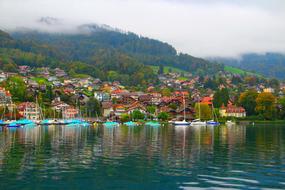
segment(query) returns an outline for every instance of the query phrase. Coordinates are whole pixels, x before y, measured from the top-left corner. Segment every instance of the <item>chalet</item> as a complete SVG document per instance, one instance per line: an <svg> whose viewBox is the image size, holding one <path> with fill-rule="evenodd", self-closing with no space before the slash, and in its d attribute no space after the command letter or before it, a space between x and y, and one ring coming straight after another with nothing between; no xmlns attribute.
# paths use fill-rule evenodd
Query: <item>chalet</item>
<svg viewBox="0 0 285 190"><path fill-rule="evenodd" d="M64 109L62 113L62 117L66 119L72 119L77 117L79 113L78 109L75 108L71 106L67 107L69 108Z"/></svg>
<svg viewBox="0 0 285 190"><path fill-rule="evenodd" d="M153 93L151 94L152 98L152 104L153 104L157 105L161 103L161 99L162 95L159 93Z"/></svg>
<svg viewBox="0 0 285 190"><path fill-rule="evenodd" d="M211 97L203 97L200 102L201 103L206 104L210 106L214 105L213 104L213 98Z"/></svg>
<svg viewBox="0 0 285 190"><path fill-rule="evenodd" d="M41 67L43 68L40 68L39 74L44 77L47 78L49 78L50 72L49 73L49 68L45 67Z"/></svg>
<svg viewBox="0 0 285 190"><path fill-rule="evenodd" d="M126 113L131 114L133 111L138 110L143 113L146 113L146 109L143 105L138 102L135 102L129 106L128 107L126 110Z"/></svg>
<svg viewBox="0 0 285 190"><path fill-rule="evenodd" d="M52 105L52 109L53 109L58 112L62 111L70 107L71 106L65 103L66 102L58 101L53 101L51 105Z"/></svg>
<svg viewBox="0 0 285 190"><path fill-rule="evenodd" d="M48 79L49 82L57 81L58 79L58 78L54 76L50 76Z"/></svg>
<svg viewBox="0 0 285 190"><path fill-rule="evenodd" d="M19 73L24 75L28 74L31 70L29 66L23 65L24 66L19 66Z"/></svg>
<svg viewBox="0 0 285 190"><path fill-rule="evenodd" d="M185 91L175 91L174 94L175 96L184 97L182 96L186 97L184 98L189 97L189 92Z"/></svg>
<svg viewBox="0 0 285 190"><path fill-rule="evenodd" d="M7 78L7 74L3 72L1 72L0 75L0 82L2 82L6 80Z"/></svg>
<svg viewBox="0 0 285 190"><path fill-rule="evenodd" d="M111 99L111 98L110 94L106 92L97 91L95 92L94 93L94 99L95 97L98 101L103 102L110 101Z"/></svg>
<svg viewBox="0 0 285 190"><path fill-rule="evenodd" d="M127 105L132 104L137 101L130 95L132 94L125 94L121 96L118 101L122 104Z"/></svg>
<svg viewBox="0 0 285 190"><path fill-rule="evenodd" d="M272 88L265 88L264 87L263 92L270 93L275 93L275 90Z"/></svg>
<svg viewBox="0 0 285 190"><path fill-rule="evenodd" d="M227 104L229 105L226 107L223 105L220 109L220 113L221 117L237 117L241 118L242 117L246 117L246 112L244 108L242 107L238 107L231 104Z"/></svg>
<svg viewBox="0 0 285 190"><path fill-rule="evenodd" d="M41 119L41 109L40 107L35 104L37 103L31 102L26 102L19 104L18 107L19 112L21 116L27 119L33 120L37 120Z"/></svg>
<svg viewBox="0 0 285 190"><path fill-rule="evenodd" d="M113 106L113 108L115 116L120 116L125 113L126 113L126 108L127 110L126 106L125 106L121 104L117 104Z"/></svg>
<svg viewBox="0 0 285 190"><path fill-rule="evenodd" d="M55 69L54 70L56 78L57 77L66 77L67 75L64 70L57 68Z"/></svg>
<svg viewBox="0 0 285 190"><path fill-rule="evenodd" d="M141 95L138 97L138 101L144 104L152 104L152 102L153 96L150 94L143 94L145 95Z"/></svg>
<svg viewBox="0 0 285 190"><path fill-rule="evenodd" d="M0 87L0 106L3 106L8 104L12 104L12 97L9 91L5 90L5 88Z"/></svg>
<svg viewBox="0 0 285 190"><path fill-rule="evenodd" d="M112 102L108 101L104 102L102 102L102 113L103 117L109 117L114 110L113 111L113 106Z"/></svg>

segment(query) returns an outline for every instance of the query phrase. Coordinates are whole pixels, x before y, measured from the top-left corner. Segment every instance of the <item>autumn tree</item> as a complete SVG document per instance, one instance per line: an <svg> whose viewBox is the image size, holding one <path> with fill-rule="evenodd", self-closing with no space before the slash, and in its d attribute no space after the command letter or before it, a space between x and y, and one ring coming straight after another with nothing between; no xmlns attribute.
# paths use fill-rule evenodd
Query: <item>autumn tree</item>
<svg viewBox="0 0 285 190"><path fill-rule="evenodd" d="M255 107L256 109L256 99L258 95L257 91L253 90L248 90L248 91L241 93L241 94L238 101L239 105L240 105L245 108L247 115L254 115L256 112Z"/></svg>
<svg viewBox="0 0 285 190"><path fill-rule="evenodd" d="M276 98L275 97L272 93L264 92L259 94L258 95L256 99L256 111L265 119L272 119L274 117L275 109Z"/></svg>

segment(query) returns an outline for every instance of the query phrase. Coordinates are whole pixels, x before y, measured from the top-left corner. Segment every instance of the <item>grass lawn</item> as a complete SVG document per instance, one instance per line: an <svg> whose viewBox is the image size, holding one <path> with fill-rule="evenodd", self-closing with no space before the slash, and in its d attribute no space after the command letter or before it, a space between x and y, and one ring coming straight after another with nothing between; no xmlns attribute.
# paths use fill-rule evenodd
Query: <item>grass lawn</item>
<svg viewBox="0 0 285 190"><path fill-rule="evenodd" d="M39 84L42 85L43 84L48 85L52 84L45 78L39 77L34 77L31 79L35 81Z"/></svg>
<svg viewBox="0 0 285 190"><path fill-rule="evenodd" d="M225 65L224 70L230 72L234 74L244 75L248 75L261 76L261 75L254 73L246 71L243 70L235 67L230 66L226 66Z"/></svg>

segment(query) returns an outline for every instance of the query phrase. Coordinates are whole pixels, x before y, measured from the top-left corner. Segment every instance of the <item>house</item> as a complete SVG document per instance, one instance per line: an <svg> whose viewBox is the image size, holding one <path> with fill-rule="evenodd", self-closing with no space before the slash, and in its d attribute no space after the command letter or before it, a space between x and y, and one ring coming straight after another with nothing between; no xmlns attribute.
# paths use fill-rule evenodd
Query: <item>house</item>
<svg viewBox="0 0 285 190"><path fill-rule="evenodd" d="M47 67L44 67L40 68L39 74L44 77L47 78L49 78L50 72L49 73L49 68Z"/></svg>
<svg viewBox="0 0 285 190"><path fill-rule="evenodd" d="M125 113L126 113L126 108L127 110L126 106L125 106L121 104L115 104L117 105L113 105L113 108L115 116L120 116Z"/></svg>
<svg viewBox="0 0 285 190"><path fill-rule="evenodd" d="M7 74L3 72L1 72L0 75L0 82L2 82L6 80L7 78Z"/></svg>
<svg viewBox="0 0 285 190"><path fill-rule="evenodd" d="M94 99L95 97L98 101L103 102L110 101L111 99L111 97L109 93L105 92L96 91L95 93L94 91Z"/></svg>
<svg viewBox="0 0 285 190"><path fill-rule="evenodd" d="M220 112L221 117L236 117L240 118L242 117L246 117L246 112L244 108L243 107L239 107L231 104L228 104L226 108L224 105L221 107L219 112Z"/></svg>
<svg viewBox="0 0 285 190"><path fill-rule="evenodd" d="M134 111L137 110L143 113L146 113L146 109L143 105L138 102L135 102L133 103L127 107L126 112L126 113L130 114Z"/></svg>
<svg viewBox="0 0 285 190"><path fill-rule="evenodd" d="M30 67L25 65L21 66L19 66L19 73L25 75L31 71Z"/></svg>
<svg viewBox="0 0 285 190"><path fill-rule="evenodd" d="M64 109L62 113L62 117L66 119L72 119L77 117L79 113L78 109L75 108L71 106L68 106L70 107Z"/></svg>
<svg viewBox="0 0 285 190"><path fill-rule="evenodd" d="M263 92L270 93L274 93L276 91L272 88L265 88L264 87Z"/></svg>
<svg viewBox="0 0 285 190"><path fill-rule="evenodd" d="M8 104L12 104L12 97L9 91L5 90L5 88L0 87L0 106L4 106Z"/></svg>
<svg viewBox="0 0 285 190"><path fill-rule="evenodd" d="M58 112L62 111L70 107L70 105L66 104L66 103L59 100L60 101L56 100L53 100L51 106L52 104L52 109L56 110Z"/></svg>
<svg viewBox="0 0 285 190"><path fill-rule="evenodd" d="M138 101L142 103L146 104L150 103L151 105L153 96L149 94L143 94L145 95L141 95L138 97Z"/></svg>
<svg viewBox="0 0 285 190"><path fill-rule="evenodd" d="M213 104L213 98L211 97L203 97L201 101L199 102L205 104L206 104L210 106L214 105Z"/></svg>
<svg viewBox="0 0 285 190"><path fill-rule="evenodd" d="M122 104L127 105L131 104L137 101L132 97L132 96L128 94L125 94L121 96L118 101L119 102Z"/></svg>
<svg viewBox="0 0 285 190"><path fill-rule="evenodd" d="M104 102L102 102L102 113L103 117L109 117L114 110L113 111L113 106L112 102L108 101Z"/></svg>
<svg viewBox="0 0 285 190"><path fill-rule="evenodd" d="M67 75L64 70L57 68L55 70L54 68L55 76L58 77L63 77L67 76Z"/></svg>
<svg viewBox="0 0 285 190"><path fill-rule="evenodd" d="M19 104L18 107L19 112L21 116L27 119L34 120L38 120L42 118L41 115L42 112L40 107L39 106L38 107L36 103L32 102L26 102Z"/></svg>

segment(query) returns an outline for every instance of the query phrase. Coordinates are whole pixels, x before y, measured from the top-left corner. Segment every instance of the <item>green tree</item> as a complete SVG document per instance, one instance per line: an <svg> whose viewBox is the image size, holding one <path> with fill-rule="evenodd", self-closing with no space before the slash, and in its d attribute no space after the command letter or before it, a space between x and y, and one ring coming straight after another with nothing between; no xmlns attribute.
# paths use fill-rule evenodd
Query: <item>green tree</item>
<svg viewBox="0 0 285 190"><path fill-rule="evenodd" d="M92 97L88 100L88 101L86 105L87 111L88 111L88 115L92 116L90 117L95 117L101 115L101 109L100 104L96 98Z"/></svg>
<svg viewBox="0 0 285 190"><path fill-rule="evenodd" d="M141 112L138 110L134 110L131 114L131 118L135 120L138 120L146 118L145 117L145 115Z"/></svg>
<svg viewBox="0 0 285 190"><path fill-rule="evenodd" d="M146 109L148 113L153 114L156 112L156 107L154 106L147 106Z"/></svg>
<svg viewBox="0 0 285 190"><path fill-rule="evenodd" d="M283 97L279 99L278 102L279 107L279 111L278 115L280 119L284 119L285 117L285 97Z"/></svg>
<svg viewBox="0 0 285 190"><path fill-rule="evenodd" d="M216 91L214 95L213 102L215 108L219 108L220 107L224 104L225 105L227 105L229 100L229 93L227 88L222 88L224 89L218 90Z"/></svg>
<svg viewBox="0 0 285 190"><path fill-rule="evenodd" d="M212 118L212 111L208 104L200 103L196 103L195 106L195 114L196 118L198 118L204 120L208 120Z"/></svg>
<svg viewBox="0 0 285 190"><path fill-rule="evenodd" d="M256 113L256 109L255 111L256 105L256 99L258 95L257 91L253 90L249 90L249 91L244 92L239 96L239 100L238 101L239 105L240 105L245 108L247 115L252 116L250 115L255 115Z"/></svg>
<svg viewBox="0 0 285 190"><path fill-rule="evenodd" d="M9 90L12 95L14 101L18 102L22 102L26 101L26 94L27 96L26 89L27 91L26 85L22 78L18 76L13 76L8 78L5 84L6 89Z"/></svg>
<svg viewBox="0 0 285 190"><path fill-rule="evenodd" d="M122 114L121 117L121 121L124 122L130 121L130 115L128 114Z"/></svg>
<svg viewBox="0 0 285 190"><path fill-rule="evenodd" d="M169 114L165 112L160 112L158 115L158 119L163 121L167 121L169 118Z"/></svg>

